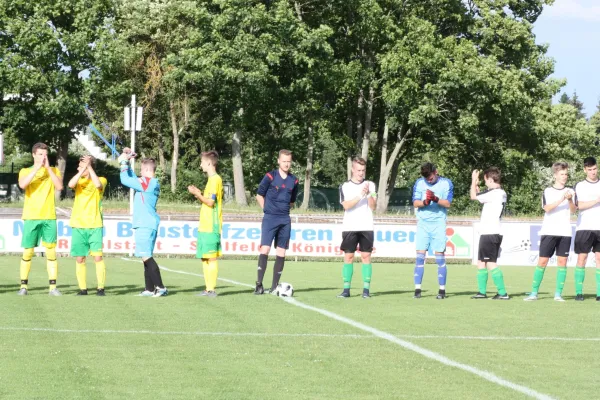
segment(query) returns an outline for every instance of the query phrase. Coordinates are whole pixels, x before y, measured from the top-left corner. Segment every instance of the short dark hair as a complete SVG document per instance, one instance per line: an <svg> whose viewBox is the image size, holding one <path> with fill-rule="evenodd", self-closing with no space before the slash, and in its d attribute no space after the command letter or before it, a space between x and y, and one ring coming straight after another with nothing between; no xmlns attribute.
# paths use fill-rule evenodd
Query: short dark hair
<svg viewBox="0 0 600 400"><path fill-rule="evenodd" d="M35 154L38 149L47 150L48 150L48 146L44 143L39 142L35 144L34 144L32 148L32 154Z"/></svg>
<svg viewBox="0 0 600 400"><path fill-rule="evenodd" d="M494 183L498 183L498 185L501 181L501 172L499 168L495 167L488 167L484 172L484 178L491 179L492 179Z"/></svg>
<svg viewBox="0 0 600 400"><path fill-rule="evenodd" d="M201 158L205 158L209 160L210 160L211 164L216 167L217 166L219 157L217 151L213 150L209 150L211 151L202 152L201 154Z"/></svg>
<svg viewBox="0 0 600 400"><path fill-rule="evenodd" d="M592 167L597 165L596 160L594 157L586 157L584 160L584 167Z"/></svg>
<svg viewBox="0 0 600 400"><path fill-rule="evenodd" d="M568 165L566 162L554 162L552 166L552 170L553 174L555 174L560 171L565 170L567 170L569 166Z"/></svg>
<svg viewBox="0 0 600 400"><path fill-rule="evenodd" d="M356 163L362 166L366 166L366 160L363 158L358 156L354 156L352 159L352 163Z"/></svg>
<svg viewBox="0 0 600 400"><path fill-rule="evenodd" d="M292 151L286 149L282 149L279 151L278 158L282 156L283 155L288 156L292 156Z"/></svg>
<svg viewBox="0 0 600 400"><path fill-rule="evenodd" d="M154 170L152 171L156 171L156 163L155 159L151 158L146 158L142 160L141 165L143 166L147 165L151 167Z"/></svg>
<svg viewBox="0 0 600 400"><path fill-rule="evenodd" d="M436 166L432 163L430 162L426 162L421 165L421 175L426 179L430 177L433 172L437 171L437 170Z"/></svg>
<svg viewBox="0 0 600 400"><path fill-rule="evenodd" d="M79 161L84 161L82 160L86 157L90 157L90 164L93 166L97 165L96 164L96 158L90 155L84 155L79 158Z"/></svg>

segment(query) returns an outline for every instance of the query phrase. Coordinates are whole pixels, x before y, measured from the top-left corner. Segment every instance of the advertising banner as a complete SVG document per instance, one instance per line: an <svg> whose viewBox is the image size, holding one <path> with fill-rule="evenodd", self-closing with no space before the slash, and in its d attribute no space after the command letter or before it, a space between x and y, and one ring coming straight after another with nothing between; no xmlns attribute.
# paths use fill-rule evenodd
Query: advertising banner
<svg viewBox="0 0 600 400"><path fill-rule="evenodd" d="M302 223L292 223L291 239L287 255L298 256L333 257L343 255L339 248L342 238L341 224L331 223L318 224ZM375 225L375 247L372 257L415 257L416 225L388 224ZM159 227L155 250L155 254L195 254L198 221L163 221ZM255 255L259 251L261 232L261 222L225 222L222 231L222 249L224 254L247 255ZM104 235L104 253L128 253L134 250L133 228L129 221L117 220L105 220ZM473 229L469 226L448 226L447 231L447 256L452 257L469 259L473 258ZM23 221L15 219L0 219L0 252L21 252L21 240L23 229ZM57 220L58 234L57 251L65 253L70 250L71 228L68 224L68 220Z"/></svg>

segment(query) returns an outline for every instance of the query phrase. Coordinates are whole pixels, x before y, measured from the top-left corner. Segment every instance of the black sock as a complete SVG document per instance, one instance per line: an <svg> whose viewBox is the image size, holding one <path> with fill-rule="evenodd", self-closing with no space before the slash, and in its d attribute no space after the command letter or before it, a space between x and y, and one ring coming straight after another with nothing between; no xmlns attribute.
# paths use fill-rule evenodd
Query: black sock
<svg viewBox="0 0 600 400"><path fill-rule="evenodd" d="M257 282L262 284L263 280L267 267L268 255L262 254L259 255L258 264L258 271Z"/></svg>
<svg viewBox="0 0 600 400"><path fill-rule="evenodd" d="M270 288L273 290L276 288L279 283L280 278L283 270L284 269L285 257L283 257L277 256L274 264L273 275L272 287Z"/></svg>
<svg viewBox="0 0 600 400"><path fill-rule="evenodd" d="M163 288L164 288L159 267L155 260L153 258L149 258L146 262L148 266L149 273L152 283L154 287Z"/></svg>
<svg viewBox="0 0 600 400"><path fill-rule="evenodd" d="M148 291L154 291L155 289L153 285L147 262L149 260L145 261L144 262L144 268L145 286L145 290Z"/></svg>

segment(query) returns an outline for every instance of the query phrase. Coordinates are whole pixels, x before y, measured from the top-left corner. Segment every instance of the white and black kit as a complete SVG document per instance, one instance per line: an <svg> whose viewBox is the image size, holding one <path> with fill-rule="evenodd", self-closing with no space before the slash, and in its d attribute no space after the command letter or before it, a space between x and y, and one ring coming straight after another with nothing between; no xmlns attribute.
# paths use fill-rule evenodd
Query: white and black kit
<svg viewBox="0 0 600 400"><path fill-rule="evenodd" d="M500 248L502 241L501 225L500 221L503 214L507 198L506 192L500 188L494 188L481 192L477 194L477 200L484 205L481 214L480 234L478 254L478 260L484 262L496 262L500 255Z"/></svg>
<svg viewBox="0 0 600 400"><path fill-rule="evenodd" d="M572 232L570 220L571 213L569 200L564 198L565 194L569 192L574 193L573 189L569 187L558 188L552 187L547 187L542 194L542 208L549 204L555 203L562 199L563 200L557 207L550 211L545 213L540 233L541 237L539 251L539 257L550 258L555 254L559 257L568 257L570 251L572 239Z"/></svg>
<svg viewBox="0 0 600 400"><path fill-rule="evenodd" d="M372 252L374 244L374 231L373 214L371 209L368 204L368 197L376 192L374 183L369 181L364 181L358 184L350 180L339 186L340 203L361 196L361 200L351 209L345 210L342 227L342 242L339 248L346 253L354 253L357 249L357 245L360 252ZM367 195L363 197L362 192L365 184L369 184L369 191Z"/></svg>
<svg viewBox="0 0 600 400"><path fill-rule="evenodd" d="M595 252L600 252L600 203L584 210L580 210L577 223L576 234L574 244L574 250L576 254L586 254L591 251ZM585 180L575 184L576 205L580 202L594 201L600 198L600 181L593 182Z"/></svg>

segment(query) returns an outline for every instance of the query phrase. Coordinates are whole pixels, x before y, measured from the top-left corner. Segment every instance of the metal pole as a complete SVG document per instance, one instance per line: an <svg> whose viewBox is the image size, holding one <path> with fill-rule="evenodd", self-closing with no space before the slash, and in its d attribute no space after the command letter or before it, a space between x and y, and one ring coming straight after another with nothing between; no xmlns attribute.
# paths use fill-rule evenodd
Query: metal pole
<svg viewBox="0 0 600 400"><path fill-rule="evenodd" d="M135 120L136 106L136 96L132 94L131 111L131 152L135 154L135 124L136 118ZM134 190L130 188L130 214L133 219ZM135 160L131 158L131 168L135 176Z"/></svg>

